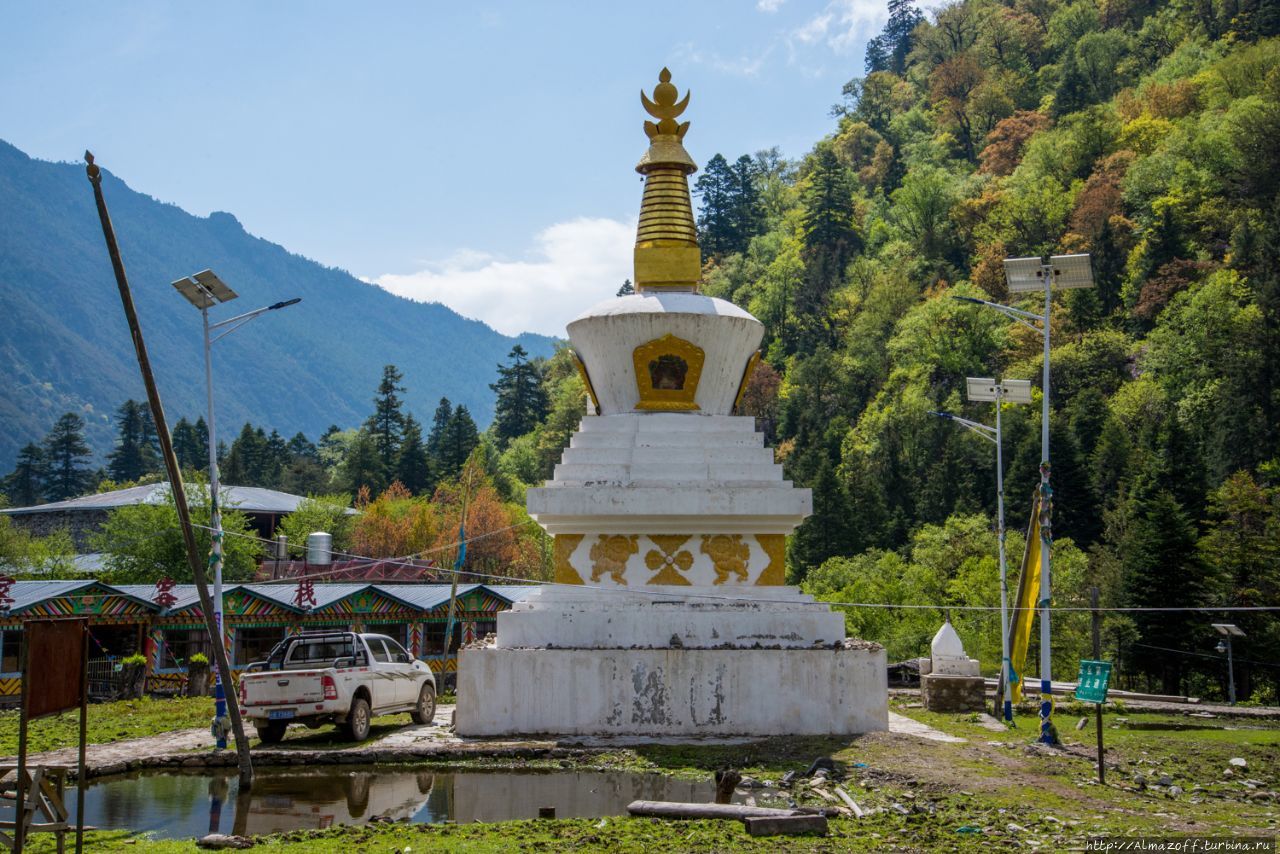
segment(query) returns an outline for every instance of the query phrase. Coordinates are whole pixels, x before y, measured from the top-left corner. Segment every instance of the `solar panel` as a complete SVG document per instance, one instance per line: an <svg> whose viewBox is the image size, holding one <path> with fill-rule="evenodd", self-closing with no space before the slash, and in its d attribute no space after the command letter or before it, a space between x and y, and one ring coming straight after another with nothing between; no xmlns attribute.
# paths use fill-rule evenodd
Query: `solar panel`
<svg viewBox="0 0 1280 854"><path fill-rule="evenodd" d="M233 291L215 274L211 270L207 269L197 273L192 277L201 285L210 292L215 300L220 303L227 302L237 298L237 294Z"/></svg>

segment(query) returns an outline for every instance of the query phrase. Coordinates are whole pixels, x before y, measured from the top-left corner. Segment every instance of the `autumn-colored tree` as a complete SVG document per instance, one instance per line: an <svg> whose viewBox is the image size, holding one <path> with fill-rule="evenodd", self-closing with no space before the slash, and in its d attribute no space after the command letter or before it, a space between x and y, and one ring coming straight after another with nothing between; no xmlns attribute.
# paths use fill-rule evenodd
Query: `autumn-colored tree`
<svg viewBox="0 0 1280 854"><path fill-rule="evenodd" d="M975 58L969 53L962 53L945 60L934 69L930 76L930 92L934 102L942 106L956 129L966 159L976 163L971 97L984 80L983 70Z"/></svg>
<svg viewBox="0 0 1280 854"><path fill-rule="evenodd" d="M1050 117L1035 111L1023 110L999 121L986 138L986 143L980 154L980 171L993 175L1002 176L1011 174L1020 162L1025 145L1033 135L1051 125Z"/></svg>
<svg viewBox="0 0 1280 854"><path fill-rule="evenodd" d="M355 505L360 512L351 535L352 550L357 554L378 558L407 557L428 552L435 543L437 531L442 529L437 520L435 509L425 497L415 498L400 482L395 482L372 501L367 490L362 490Z"/></svg>

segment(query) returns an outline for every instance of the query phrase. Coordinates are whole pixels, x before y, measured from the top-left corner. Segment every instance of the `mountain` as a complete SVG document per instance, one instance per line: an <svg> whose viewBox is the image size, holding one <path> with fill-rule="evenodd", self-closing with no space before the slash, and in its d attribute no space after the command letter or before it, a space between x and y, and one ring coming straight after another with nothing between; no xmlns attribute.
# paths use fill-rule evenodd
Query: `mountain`
<svg viewBox="0 0 1280 854"><path fill-rule="evenodd" d="M373 410L371 400L385 364L396 364L405 376L408 410L427 423L441 396L468 407L482 428L492 419L495 367L518 342L533 356L551 355L554 339L539 335L505 336L442 305L410 301L363 282L344 271L323 266L246 232L233 215L218 211L203 219L136 191L104 170L103 185L169 423L206 412L199 313L170 287L172 280L210 267L241 296L233 304L213 310L217 320L288 298L302 297L301 304L263 318L214 346L216 403L220 437L230 440L246 420L289 436L300 430L314 439L329 425L356 426ZM126 399L145 397L84 165L37 161L0 139L0 368L5 378L0 403L0 472L10 470L19 447L42 438L59 415L74 410L85 416L89 441L99 459L112 449L114 409Z"/></svg>

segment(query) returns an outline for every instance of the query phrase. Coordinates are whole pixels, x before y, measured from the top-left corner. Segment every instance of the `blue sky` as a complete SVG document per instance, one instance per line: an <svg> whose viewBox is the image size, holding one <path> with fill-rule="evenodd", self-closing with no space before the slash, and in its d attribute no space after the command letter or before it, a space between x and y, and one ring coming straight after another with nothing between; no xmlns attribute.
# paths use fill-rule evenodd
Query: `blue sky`
<svg viewBox="0 0 1280 854"><path fill-rule="evenodd" d="M70 4L46 2L8 5L0 32L0 137L42 160L76 160L86 147L133 187L198 215L230 210L255 234L413 298L438 300L509 333L524 330L561 334L565 322L628 278L641 185L633 165L646 148L638 92L667 64L679 89L692 89L687 147L700 164L718 151L731 158L777 144L787 156L799 157L834 126L827 112L846 80L861 73L865 42L884 22L884 0L745 0L741 2L561 3L331 3L267 2Z"/></svg>

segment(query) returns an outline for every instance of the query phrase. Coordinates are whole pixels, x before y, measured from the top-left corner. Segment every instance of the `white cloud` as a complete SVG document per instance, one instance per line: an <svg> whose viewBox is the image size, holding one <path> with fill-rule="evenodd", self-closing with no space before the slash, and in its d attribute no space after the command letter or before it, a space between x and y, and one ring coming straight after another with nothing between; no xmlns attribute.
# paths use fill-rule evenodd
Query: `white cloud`
<svg viewBox="0 0 1280 854"><path fill-rule="evenodd" d="M632 277L632 251L635 239L635 223L601 218L580 218L548 226L536 236L536 248L529 259L510 261L472 250L462 250L443 262L409 275L385 274L371 280L391 292L418 301L443 303L465 316L480 319L506 335L529 331L563 337L566 323L594 303L613 296L624 280Z"/></svg>
<svg viewBox="0 0 1280 854"><path fill-rule="evenodd" d="M756 77L773 51L773 45L754 56L742 56L735 58L726 58L715 52L702 50L691 43L684 43L676 47L676 58L681 61L699 64L728 75L746 77Z"/></svg>
<svg viewBox="0 0 1280 854"><path fill-rule="evenodd" d="M758 0L757 5L757 9L762 12L769 13L775 13L787 0Z"/></svg>
<svg viewBox="0 0 1280 854"><path fill-rule="evenodd" d="M854 47L862 44L879 30L887 16L887 9L882 0L831 0L822 11L791 32L788 42L794 55L796 45L813 45L824 44L837 54L848 54Z"/></svg>

